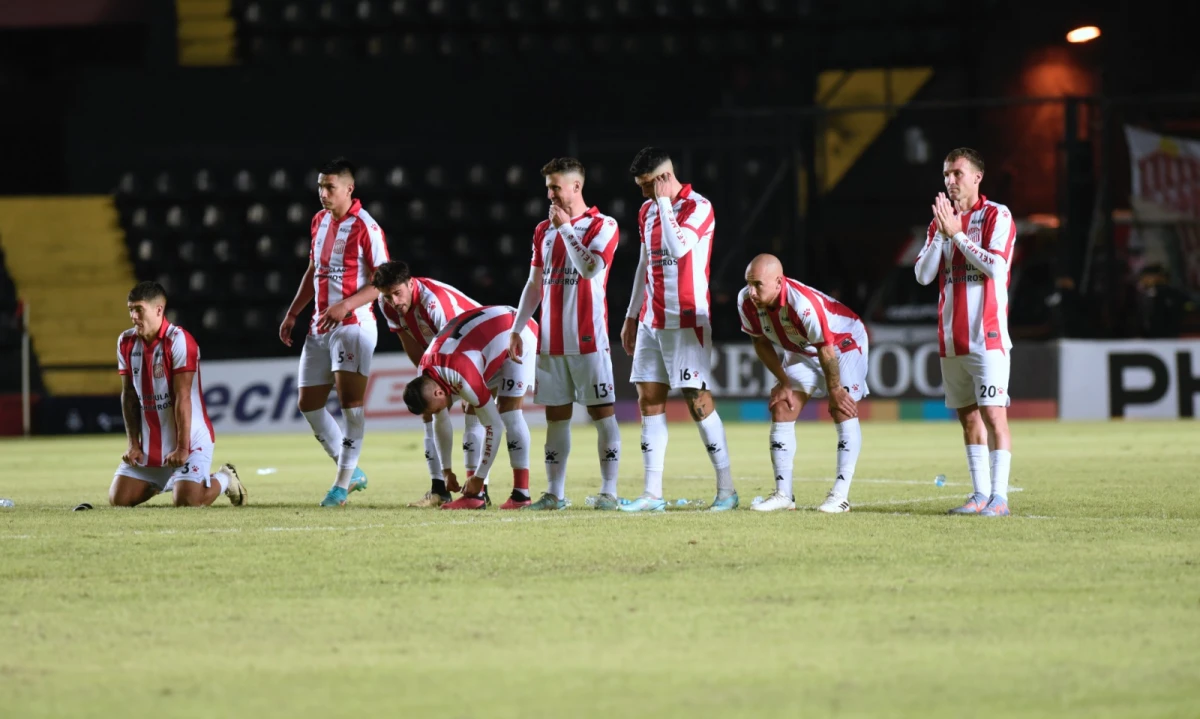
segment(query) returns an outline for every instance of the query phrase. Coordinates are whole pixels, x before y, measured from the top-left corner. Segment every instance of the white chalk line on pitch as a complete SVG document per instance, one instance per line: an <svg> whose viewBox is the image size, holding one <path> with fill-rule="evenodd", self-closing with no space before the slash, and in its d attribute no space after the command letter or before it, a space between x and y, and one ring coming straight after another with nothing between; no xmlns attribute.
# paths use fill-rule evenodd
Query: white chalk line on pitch
<svg viewBox="0 0 1200 719"><path fill-rule="evenodd" d="M882 478L853 478L852 483L905 485L914 486L929 486L931 481L906 480ZM832 483L836 478L796 477L792 482ZM675 478L689 480L712 479L712 475L680 475ZM973 487L972 483L946 482L941 486L948 487ZM743 477L734 477L735 481L754 481L765 479L760 477ZM1009 487L1009 492L1022 492L1025 488L1017 487Z"/></svg>

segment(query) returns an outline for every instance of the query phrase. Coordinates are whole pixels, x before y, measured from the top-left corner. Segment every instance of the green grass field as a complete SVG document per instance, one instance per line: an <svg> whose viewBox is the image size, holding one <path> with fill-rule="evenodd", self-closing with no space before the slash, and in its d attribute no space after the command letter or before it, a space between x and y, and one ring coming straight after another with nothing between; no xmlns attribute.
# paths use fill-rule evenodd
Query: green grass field
<svg viewBox="0 0 1200 719"><path fill-rule="evenodd" d="M849 515L827 516L811 511L762 515L748 510L751 498L773 490L764 425L727 426L743 511L716 515L683 508L653 517L594 512L582 500L598 488L593 429L577 426L567 487L575 507L553 514L411 510L403 506L428 488L417 433L369 433L362 463L372 485L343 509L317 508L333 471L309 436L219 437L216 459L236 462L250 493L250 507L176 510L161 497L142 509L116 510L102 505L124 441L118 437L0 442L0 494L17 505L0 513L0 717L241 717L422 716L481 717L913 716L1200 717L1200 434L1195 423L1016 424L1010 518L951 518L942 514L969 491L959 433L953 424L867 423ZM666 496L712 498L711 470L693 426L672 425ZM797 504L813 506L825 496L833 468L833 429L799 425ZM624 427L623 496L641 491L637 426ZM510 478L497 470L494 496L503 497ZM534 466L534 490L545 488L541 464ZM93 512L69 512L81 500L98 505Z"/></svg>

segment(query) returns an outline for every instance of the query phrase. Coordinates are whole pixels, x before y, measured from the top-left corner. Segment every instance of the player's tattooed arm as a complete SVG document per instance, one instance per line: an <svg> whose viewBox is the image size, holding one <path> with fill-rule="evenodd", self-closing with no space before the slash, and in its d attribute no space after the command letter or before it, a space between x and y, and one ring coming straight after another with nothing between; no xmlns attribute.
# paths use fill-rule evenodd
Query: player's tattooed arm
<svg viewBox="0 0 1200 719"><path fill-rule="evenodd" d="M824 374L829 397L830 414L835 416L835 409L849 417L857 417L857 405L843 385L840 376L840 369L836 350L833 346L828 344L818 349L818 360Z"/></svg>
<svg viewBox="0 0 1200 719"><path fill-rule="evenodd" d="M134 465L144 464L144 456L141 446L141 426L140 405L131 374L122 375L123 383L121 396L122 404L122 411L128 442L128 448L123 460L129 464Z"/></svg>

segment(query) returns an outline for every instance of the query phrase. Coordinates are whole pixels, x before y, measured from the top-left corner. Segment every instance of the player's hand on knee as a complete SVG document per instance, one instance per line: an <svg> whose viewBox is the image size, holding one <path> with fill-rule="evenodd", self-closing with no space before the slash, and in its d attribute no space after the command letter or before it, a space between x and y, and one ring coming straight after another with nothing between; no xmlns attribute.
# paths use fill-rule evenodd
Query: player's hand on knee
<svg viewBox="0 0 1200 719"><path fill-rule="evenodd" d="M626 318L621 331L621 340L622 346L628 355L632 356L634 353L637 330L637 321L633 318Z"/></svg>
<svg viewBox="0 0 1200 719"><path fill-rule="evenodd" d="M778 382L771 392L769 402L768 409L773 410L775 406L782 404L790 412L795 411L796 405L795 393L788 387Z"/></svg>
<svg viewBox="0 0 1200 719"><path fill-rule="evenodd" d="M122 460L127 464L134 466L141 466L145 464L145 455L140 446L130 446L122 457Z"/></svg>
<svg viewBox="0 0 1200 719"><path fill-rule="evenodd" d="M835 417L840 412L843 416L854 418L858 416L856 401L851 397L846 389L842 388L833 392L830 396L829 409L830 414Z"/></svg>
<svg viewBox="0 0 1200 719"><path fill-rule="evenodd" d="M449 492L461 492L462 488L458 481L455 473L451 470L443 469L443 477L446 487Z"/></svg>
<svg viewBox="0 0 1200 719"><path fill-rule="evenodd" d="M517 364L522 364L522 358L524 351L523 344L523 340L519 332L514 332L510 334L509 349L509 358Z"/></svg>
<svg viewBox="0 0 1200 719"><path fill-rule="evenodd" d="M171 467L179 467L185 464L190 454L190 448L185 446L183 447L177 447L167 454L163 461L165 465Z"/></svg>

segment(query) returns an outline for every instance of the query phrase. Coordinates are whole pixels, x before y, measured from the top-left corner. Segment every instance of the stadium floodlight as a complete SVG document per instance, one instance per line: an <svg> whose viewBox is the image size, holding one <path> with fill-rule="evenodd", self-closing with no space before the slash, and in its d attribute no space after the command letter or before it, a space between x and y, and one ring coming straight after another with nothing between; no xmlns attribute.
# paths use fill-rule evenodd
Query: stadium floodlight
<svg viewBox="0 0 1200 719"><path fill-rule="evenodd" d="M1067 33L1066 38L1069 43L1083 43L1088 42L1097 38L1102 34L1098 27L1089 25L1076 28Z"/></svg>

